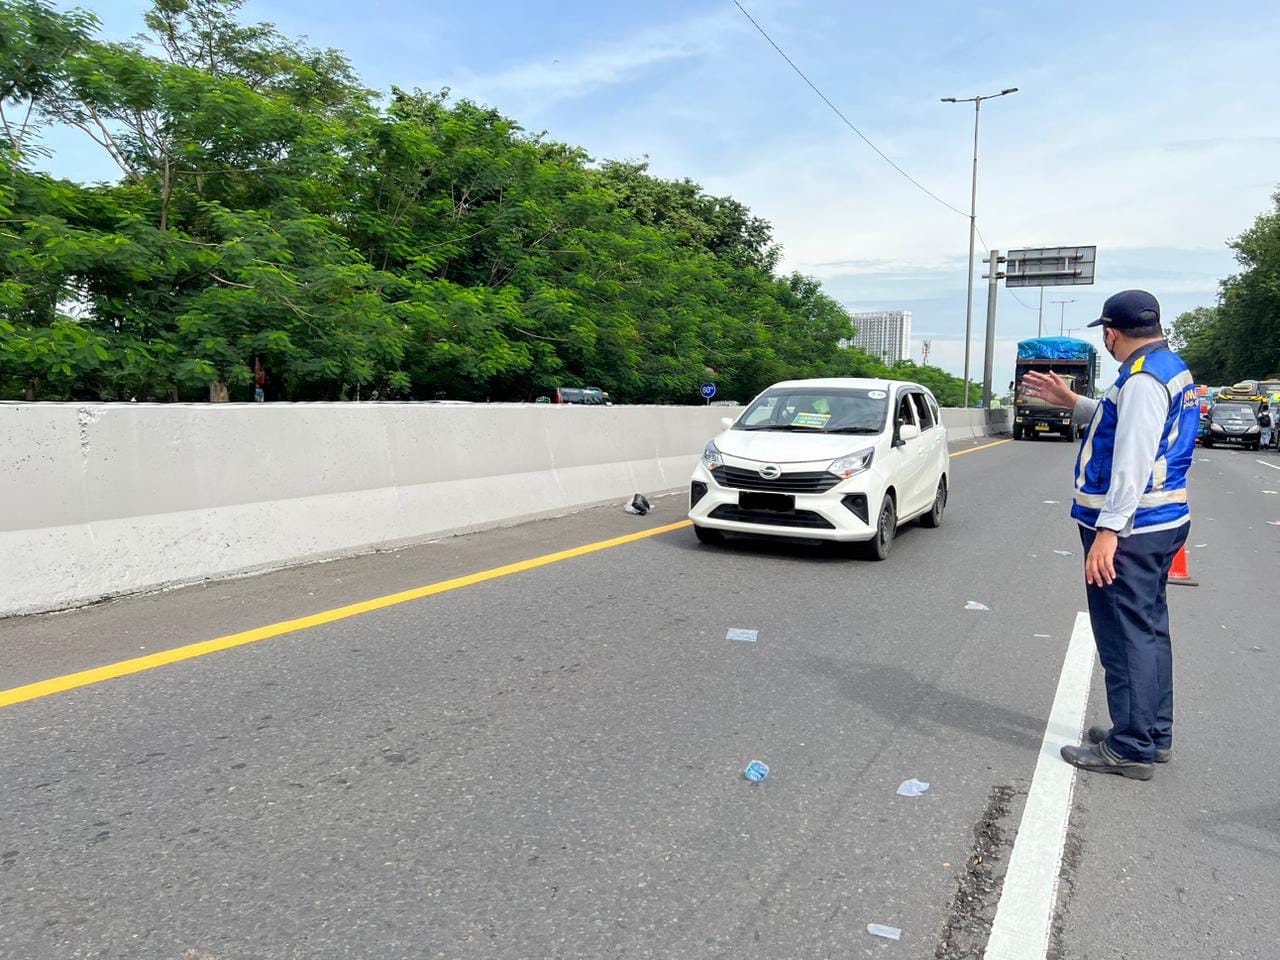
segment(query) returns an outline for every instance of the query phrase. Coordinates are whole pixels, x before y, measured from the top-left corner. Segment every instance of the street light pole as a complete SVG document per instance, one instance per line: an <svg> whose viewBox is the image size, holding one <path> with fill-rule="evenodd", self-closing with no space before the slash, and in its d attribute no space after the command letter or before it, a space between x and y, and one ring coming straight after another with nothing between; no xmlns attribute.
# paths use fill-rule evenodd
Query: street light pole
<svg viewBox="0 0 1280 960"><path fill-rule="evenodd" d="M1076 299L1067 299L1065 300L1055 300L1050 302L1062 305L1061 306L1060 315L1060 337L1065 335L1064 331L1065 327L1065 305L1076 302Z"/></svg>
<svg viewBox="0 0 1280 960"><path fill-rule="evenodd" d="M993 99L1018 92L1018 88L1006 88L997 94L964 98L942 98L943 103L959 103L974 102L975 108L974 141L972 171L968 271L967 277L966 330L964 360L964 406L968 408L969 394L973 295L973 282L976 224L976 191L977 179L980 107L983 100Z"/></svg>

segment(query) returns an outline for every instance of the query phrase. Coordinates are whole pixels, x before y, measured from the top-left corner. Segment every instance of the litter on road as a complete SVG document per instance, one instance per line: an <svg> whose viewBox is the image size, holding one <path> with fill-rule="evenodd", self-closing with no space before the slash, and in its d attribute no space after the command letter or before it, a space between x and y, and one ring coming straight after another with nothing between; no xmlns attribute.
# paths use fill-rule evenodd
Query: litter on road
<svg viewBox="0 0 1280 960"><path fill-rule="evenodd" d="M1197 549L1204 548L1208 546L1208 544L1206 543L1202 543L1200 544L1196 544L1193 546Z"/></svg>
<svg viewBox="0 0 1280 960"><path fill-rule="evenodd" d="M739 641L756 642L758 639L758 630L739 628L730 628L727 633L726 639Z"/></svg>
<svg viewBox="0 0 1280 960"><path fill-rule="evenodd" d="M1267 521L1268 525L1276 526L1280 526L1280 521Z"/></svg>
<svg viewBox="0 0 1280 960"><path fill-rule="evenodd" d="M897 789L897 795L907 797L918 797L923 795L929 788L930 784L912 778L902 782Z"/></svg>
<svg viewBox="0 0 1280 960"><path fill-rule="evenodd" d="M633 497L624 507L624 511L629 514L638 515L646 515L652 510L652 506L648 500L641 494L637 493Z"/></svg>
<svg viewBox="0 0 1280 960"><path fill-rule="evenodd" d="M767 777L769 770L768 766L762 762L758 761L751 761L747 766L744 772L745 779L752 782L761 782Z"/></svg>
<svg viewBox="0 0 1280 960"><path fill-rule="evenodd" d="M1261 491L1264 494L1277 495L1280 491L1265 489Z"/></svg>
<svg viewBox="0 0 1280 960"><path fill-rule="evenodd" d="M867 924L867 930L871 935L888 939L895 941L900 941L902 933L900 928L874 923Z"/></svg>
<svg viewBox="0 0 1280 960"><path fill-rule="evenodd" d="M986 605L980 602L969 600L966 604L964 609L974 611L988 611L991 609Z"/></svg>
<svg viewBox="0 0 1280 960"><path fill-rule="evenodd" d="M1057 505L1061 502L1057 500L1044 500L1042 503L1050 505Z"/></svg>
<svg viewBox="0 0 1280 960"><path fill-rule="evenodd" d="M1035 634L1033 638L1044 639L1051 639L1051 635Z"/></svg>
<svg viewBox="0 0 1280 960"><path fill-rule="evenodd" d="M1056 555L1068 557L1074 556L1073 551L1063 550L1053 550Z"/></svg>

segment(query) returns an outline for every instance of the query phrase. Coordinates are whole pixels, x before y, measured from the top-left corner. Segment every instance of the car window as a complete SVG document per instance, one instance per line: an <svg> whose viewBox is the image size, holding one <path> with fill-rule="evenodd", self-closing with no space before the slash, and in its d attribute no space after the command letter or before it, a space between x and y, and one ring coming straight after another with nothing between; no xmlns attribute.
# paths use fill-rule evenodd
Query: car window
<svg viewBox="0 0 1280 960"><path fill-rule="evenodd" d="M914 403L918 421L922 430L927 430L932 428L935 424L935 420L923 394L915 393L911 395Z"/></svg>
<svg viewBox="0 0 1280 960"><path fill-rule="evenodd" d="M887 391L870 388L850 388L820 385L812 386L776 387L756 399L734 426L735 430L761 430L861 434L876 434L882 431L889 407Z"/></svg>
<svg viewBox="0 0 1280 960"><path fill-rule="evenodd" d="M913 410L913 405L910 394L904 392L900 397L897 416L899 425L918 425Z"/></svg>
<svg viewBox="0 0 1280 960"><path fill-rule="evenodd" d="M747 426L763 423L772 419L776 408L778 396L766 396L749 410L742 423Z"/></svg>
<svg viewBox="0 0 1280 960"><path fill-rule="evenodd" d="M935 398L931 395L927 397L929 406L933 415L935 423L941 423L941 417L938 405Z"/></svg>

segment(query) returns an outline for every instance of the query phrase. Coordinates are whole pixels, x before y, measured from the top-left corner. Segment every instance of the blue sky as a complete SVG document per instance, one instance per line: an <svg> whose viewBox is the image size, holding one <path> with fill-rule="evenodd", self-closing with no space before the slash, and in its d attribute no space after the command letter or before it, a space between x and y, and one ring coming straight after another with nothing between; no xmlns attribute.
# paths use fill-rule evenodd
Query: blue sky
<svg viewBox="0 0 1280 960"><path fill-rule="evenodd" d="M1047 290L1046 300L1069 298L1067 327L1084 325L1110 292L1139 285L1158 295L1167 319L1214 298L1217 281L1235 268L1225 241L1248 227L1280 184L1280 5L1271 0L1145 4L870 3L828 0L743 0L744 5L850 120L917 180L956 207L968 208L973 107L938 102L1018 86L1021 92L983 106L978 204L978 229L996 247L1098 244L1098 285ZM657 175L692 178L714 193L732 194L772 222L788 267L814 274L850 309L910 308L914 314L914 359L924 336L933 340L932 362L959 373L963 354L967 219L927 198L860 142L800 80L728 0L541 3L487 0L350 4L336 0L248 0L242 15L345 51L370 86L439 88L494 105L532 130L582 146L598 158L648 158ZM1000 291L995 383L1008 384L1016 340L1036 334L1038 291ZM51 138L56 173L87 179L114 175L91 145L59 134ZM99 14L107 36L125 37L139 30L145 1L103 0L86 5ZM976 276L974 378L980 378L987 285ZM1059 307L1046 309L1046 326L1057 330Z"/></svg>

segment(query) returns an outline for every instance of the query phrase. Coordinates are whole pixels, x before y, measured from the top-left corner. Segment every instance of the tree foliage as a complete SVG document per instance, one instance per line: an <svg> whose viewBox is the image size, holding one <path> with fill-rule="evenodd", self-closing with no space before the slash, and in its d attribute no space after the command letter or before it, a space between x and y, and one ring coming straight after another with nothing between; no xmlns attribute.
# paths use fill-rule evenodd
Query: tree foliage
<svg viewBox="0 0 1280 960"><path fill-rule="evenodd" d="M1280 377L1280 192L1272 197L1273 208L1258 217L1251 228L1231 242L1242 271L1222 281L1217 306L1201 307L1181 315L1174 324L1170 336L1171 342L1186 360L1198 382L1225 386L1246 379L1274 379Z"/></svg>
<svg viewBox="0 0 1280 960"><path fill-rule="evenodd" d="M439 93L393 89L384 101L362 86L342 53L297 44L268 24L243 25L237 16L241 0L157 0L144 17L145 32L127 44L102 41L92 13L58 11L43 0L0 1L0 397L120 399L250 396L254 369L263 367L272 399L339 399L373 389L395 396L521 399L538 385L555 382L600 385L622 401L689 402L711 368L724 396L743 400L776 379L821 375L886 375L886 368L859 351L839 347L850 330L850 316L809 277L780 274L770 226L734 199L710 196L695 183L654 178L643 163L592 160L580 149L525 132L497 110ZM74 127L120 168L117 182L89 185L60 180L40 171L39 129L50 123ZM960 382L936 370L913 368L948 403Z"/></svg>

